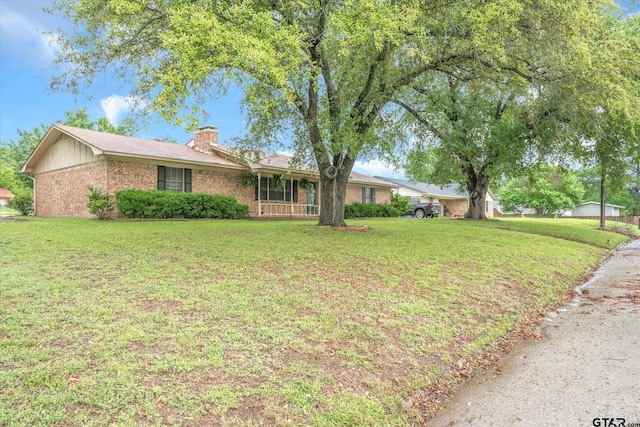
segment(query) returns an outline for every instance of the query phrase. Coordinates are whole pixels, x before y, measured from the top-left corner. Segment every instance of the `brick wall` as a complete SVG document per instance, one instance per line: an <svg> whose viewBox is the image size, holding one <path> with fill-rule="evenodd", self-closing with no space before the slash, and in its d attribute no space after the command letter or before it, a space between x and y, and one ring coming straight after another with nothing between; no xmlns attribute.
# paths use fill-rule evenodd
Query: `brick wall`
<svg viewBox="0 0 640 427"><path fill-rule="evenodd" d="M376 203L383 204L391 204L391 189L389 188L377 188L376 191Z"/></svg>
<svg viewBox="0 0 640 427"><path fill-rule="evenodd" d="M87 184L107 191L107 168L106 161L91 163L36 175L35 195L36 203L35 215L40 216L90 216L86 207L88 190Z"/></svg>
<svg viewBox="0 0 640 427"><path fill-rule="evenodd" d="M86 208L88 190L86 188L88 184L105 190L112 195L121 190L132 188L147 190L157 189L157 165L116 160L109 160L68 168L62 170L36 175L36 216L91 216ZM202 193L232 195L241 203L249 206L249 214L254 217L258 216L258 202L255 198L254 186L246 186L242 184L246 171L229 171L201 170L192 168L192 191ZM346 203L362 202L362 185L347 185ZM386 188L376 188L376 203L390 203L391 191ZM301 211L304 215L306 202L306 191L299 187L299 196L297 205L303 206ZM280 203L290 205L290 201Z"/></svg>
<svg viewBox="0 0 640 427"><path fill-rule="evenodd" d="M451 215L461 215L465 213L468 209L468 201L465 199L459 199L455 200L441 200L441 204L447 208Z"/></svg>
<svg viewBox="0 0 640 427"><path fill-rule="evenodd" d="M157 165L153 164L137 163L112 160L107 160L108 169L107 176L107 182L108 192L113 195L118 191L127 189L152 190L157 189Z"/></svg>
<svg viewBox="0 0 640 427"><path fill-rule="evenodd" d="M358 185L352 185L348 184L347 186L345 200L345 204L358 203L362 203L362 186Z"/></svg>
<svg viewBox="0 0 640 427"><path fill-rule="evenodd" d="M228 172L208 170L200 170L192 169L192 191L197 192L214 194L229 195L235 196L238 202L249 206L249 216L258 216L258 203L255 199L255 191L254 186L245 186L242 182L246 172Z"/></svg>
<svg viewBox="0 0 640 427"><path fill-rule="evenodd" d="M203 170L192 168L192 192L228 195L234 195L240 203L249 205L250 216L257 216L257 205L253 186L243 186L242 180L246 172ZM144 190L152 190L157 189L157 165L110 160L108 172L109 194L125 189L134 188Z"/></svg>
<svg viewBox="0 0 640 427"><path fill-rule="evenodd" d="M363 203L362 195L362 191L363 185L348 184L347 187L345 200L345 204L358 203ZM376 203L381 204L391 204L391 192L390 188L376 188Z"/></svg>

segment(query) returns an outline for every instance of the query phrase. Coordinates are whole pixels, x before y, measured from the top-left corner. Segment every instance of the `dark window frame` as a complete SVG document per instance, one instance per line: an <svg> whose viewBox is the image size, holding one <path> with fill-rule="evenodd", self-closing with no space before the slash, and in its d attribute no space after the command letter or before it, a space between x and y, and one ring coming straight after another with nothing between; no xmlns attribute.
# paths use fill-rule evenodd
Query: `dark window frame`
<svg viewBox="0 0 640 427"><path fill-rule="evenodd" d="M186 168L176 168L164 166L159 165L157 169L157 189L161 191L186 192L192 192L192 169ZM181 190L167 189L167 172L171 172L171 170L175 171L180 170L182 175L181 186Z"/></svg>
<svg viewBox="0 0 640 427"><path fill-rule="evenodd" d="M373 187L362 187L362 203L370 203L375 204L376 202L376 189Z"/></svg>

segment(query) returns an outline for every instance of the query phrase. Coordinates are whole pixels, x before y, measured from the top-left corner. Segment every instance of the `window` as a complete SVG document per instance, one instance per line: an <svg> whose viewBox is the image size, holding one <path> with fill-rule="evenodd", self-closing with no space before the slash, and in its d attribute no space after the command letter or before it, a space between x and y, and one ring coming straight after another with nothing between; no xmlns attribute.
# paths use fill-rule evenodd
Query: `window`
<svg viewBox="0 0 640 427"><path fill-rule="evenodd" d="M158 166L158 179L157 186L158 190L163 190L177 192L192 192L192 173L191 169L175 168L163 166Z"/></svg>
<svg viewBox="0 0 640 427"><path fill-rule="evenodd" d="M267 177L262 177L260 180L259 192L260 190L260 200L265 201L285 201L290 202L293 195L293 202L298 203L298 180L287 180L284 189L275 187L273 178ZM255 190L256 201L258 199L258 183L256 183ZM292 189L292 184L293 186L293 192Z"/></svg>
<svg viewBox="0 0 640 427"><path fill-rule="evenodd" d="M375 188L367 187L363 187L362 190L362 202L365 203L376 203L375 198Z"/></svg>

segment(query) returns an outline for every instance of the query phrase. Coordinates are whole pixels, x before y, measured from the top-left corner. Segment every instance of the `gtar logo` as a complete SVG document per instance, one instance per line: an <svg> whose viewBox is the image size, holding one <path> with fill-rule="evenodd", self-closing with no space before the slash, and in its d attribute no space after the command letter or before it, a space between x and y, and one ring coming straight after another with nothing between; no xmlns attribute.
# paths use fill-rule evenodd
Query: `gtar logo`
<svg viewBox="0 0 640 427"><path fill-rule="evenodd" d="M593 421L593 426L596 427L626 427L625 424L625 419L623 418L594 418Z"/></svg>

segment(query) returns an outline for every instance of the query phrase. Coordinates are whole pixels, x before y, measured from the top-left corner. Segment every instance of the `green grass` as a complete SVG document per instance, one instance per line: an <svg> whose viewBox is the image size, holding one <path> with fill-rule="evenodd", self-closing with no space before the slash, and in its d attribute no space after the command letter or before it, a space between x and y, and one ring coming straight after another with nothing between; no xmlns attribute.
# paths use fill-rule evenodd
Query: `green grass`
<svg viewBox="0 0 640 427"><path fill-rule="evenodd" d="M597 222L572 220L506 220L495 222L396 219L350 221L350 225L370 225L368 233L342 232L316 227L313 222L205 221L129 222L29 218L23 221L0 221L0 425L218 425L233 426L288 425L343 426L406 425L416 416L406 404L463 358L475 358L527 316L553 302L625 236L596 230Z"/></svg>
<svg viewBox="0 0 640 427"><path fill-rule="evenodd" d="M15 210L8 208L4 207L6 208L0 208L0 215L19 215L19 212Z"/></svg>

